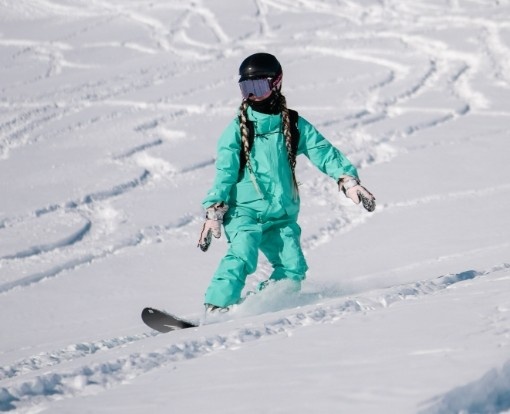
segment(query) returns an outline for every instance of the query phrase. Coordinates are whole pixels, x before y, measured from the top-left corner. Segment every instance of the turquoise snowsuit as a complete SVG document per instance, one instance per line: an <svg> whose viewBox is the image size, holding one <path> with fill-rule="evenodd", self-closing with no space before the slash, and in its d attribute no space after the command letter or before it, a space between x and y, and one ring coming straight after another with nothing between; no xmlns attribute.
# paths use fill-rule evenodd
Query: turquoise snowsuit
<svg viewBox="0 0 510 414"><path fill-rule="evenodd" d="M230 207L224 218L224 230L229 246L227 253L221 261L206 292L205 303L223 307L238 303L248 275L256 270L259 248L274 267L270 280L292 279L299 285L304 278L308 267L300 245L301 230L297 222L300 204L299 197L293 196L293 181L282 129L281 114L271 115L260 113L248 108L248 118L254 122L255 135L250 154L251 163L258 189L254 185L247 167L240 171L240 157L241 139L239 119L232 120L218 141L215 179L212 187L203 201L204 208L223 201ZM356 169L343 154L328 141L304 118L298 117L300 135L297 155L304 154L321 171L336 180L345 175L358 177Z"/></svg>

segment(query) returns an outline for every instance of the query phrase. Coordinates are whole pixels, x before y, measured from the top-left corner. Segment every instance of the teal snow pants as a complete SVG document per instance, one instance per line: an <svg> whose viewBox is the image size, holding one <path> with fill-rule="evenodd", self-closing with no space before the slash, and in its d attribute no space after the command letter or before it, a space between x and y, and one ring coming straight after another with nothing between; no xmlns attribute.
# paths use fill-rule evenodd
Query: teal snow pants
<svg viewBox="0 0 510 414"><path fill-rule="evenodd" d="M229 243L228 251L220 263L205 294L205 303L223 307L235 304L240 301L246 278L250 274L256 271L259 249L265 255L274 268L270 280L290 279L299 283L305 278L305 274L308 269L300 244L300 238L301 230L294 217L284 217L264 219L250 215L235 215L237 216L226 217L224 223L225 234Z"/></svg>

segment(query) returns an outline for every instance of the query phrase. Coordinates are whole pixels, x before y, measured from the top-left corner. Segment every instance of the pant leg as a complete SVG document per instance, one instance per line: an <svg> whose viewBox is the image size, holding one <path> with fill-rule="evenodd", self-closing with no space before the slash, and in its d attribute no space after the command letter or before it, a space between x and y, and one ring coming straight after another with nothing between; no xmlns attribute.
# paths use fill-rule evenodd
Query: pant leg
<svg viewBox="0 0 510 414"><path fill-rule="evenodd" d="M269 280L275 280L290 279L297 282L304 280L308 267L300 243L301 229L295 220L290 219L277 222L273 225L263 232L260 247L261 250L272 265L274 270Z"/></svg>
<svg viewBox="0 0 510 414"><path fill-rule="evenodd" d="M225 221L225 234L229 243L228 251L221 261L210 283L205 295L205 303L223 307L238 303L241 297L247 275L252 273L256 270L258 258L258 252L262 236L262 228L255 218L247 216L242 216L238 217L232 217Z"/></svg>

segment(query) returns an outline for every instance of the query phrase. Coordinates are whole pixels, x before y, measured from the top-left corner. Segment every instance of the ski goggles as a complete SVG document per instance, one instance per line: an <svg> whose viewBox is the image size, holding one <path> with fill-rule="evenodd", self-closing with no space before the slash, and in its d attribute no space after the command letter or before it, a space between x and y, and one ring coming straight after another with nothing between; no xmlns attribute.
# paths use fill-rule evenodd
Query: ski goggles
<svg viewBox="0 0 510 414"><path fill-rule="evenodd" d="M266 96L271 92L273 83L271 78L260 78L258 79L248 79L239 81L239 84L243 98L247 99L252 95L256 98L260 98Z"/></svg>

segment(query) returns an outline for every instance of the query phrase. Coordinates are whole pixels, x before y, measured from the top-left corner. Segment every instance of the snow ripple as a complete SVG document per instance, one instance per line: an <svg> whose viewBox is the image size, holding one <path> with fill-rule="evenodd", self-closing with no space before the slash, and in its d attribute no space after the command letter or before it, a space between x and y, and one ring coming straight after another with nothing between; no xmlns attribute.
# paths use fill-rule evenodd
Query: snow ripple
<svg viewBox="0 0 510 414"><path fill-rule="evenodd" d="M510 360L508 360L499 368L492 369L488 372L480 379L466 385L458 387L441 397L436 398L437 402L427 409L420 411L420 414L436 414L459 413L473 414L480 413L500 413L510 411Z"/></svg>
<svg viewBox="0 0 510 414"><path fill-rule="evenodd" d="M249 342L281 335L290 335L293 330L316 324L333 323L350 315L385 308L395 302L417 298L427 295L435 294L455 284L508 269L510 269L510 263L505 263L483 271L470 270L454 274L449 274L430 280L374 291L355 297L347 297L340 300L334 299L330 305L312 305L299 312L289 314L264 323L260 326L247 326L236 329L228 333L187 340L169 345L159 350L146 353L136 352L102 362L95 362L73 370L43 374L33 379L15 384L0 389L0 411L10 411L17 408L33 407L48 401L76 396L86 393L96 393L134 378L152 370L165 367L178 362L196 358L223 350L235 349ZM84 352L78 345L70 354L61 350L54 357L58 360L83 356ZM6 376L16 376L24 366L30 365L27 359L4 371ZM509 372L507 365L498 377L506 380ZM107 341L94 345L95 352L105 346L109 346ZM148 338L141 335L126 340L127 343ZM445 398L446 404L456 400L455 393ZM119 346L120 338L111 342L112 348ZM437 410L429 412L437 413L448 412ZM191 331L200 333L200 327Z"/></svg>
<svg viewBox="0 0 510 414"><path fill-rule="evenodd" d="M156 335L156 333L145 333L140 335L124 336L110 339L91 342L84 342L71 345L53 352L47 352L32 356L18 361L8 366L0 367L0 380L16 377L30 372L57 365L67 361L71 361L116 348Z"/></svg>

